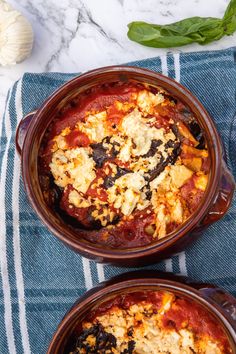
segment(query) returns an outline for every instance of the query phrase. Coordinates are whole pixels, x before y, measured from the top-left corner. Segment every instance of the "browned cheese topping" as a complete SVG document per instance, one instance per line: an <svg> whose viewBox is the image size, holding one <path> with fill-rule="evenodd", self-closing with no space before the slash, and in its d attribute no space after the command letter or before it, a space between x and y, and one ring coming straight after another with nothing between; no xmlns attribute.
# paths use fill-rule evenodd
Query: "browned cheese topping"
<svg viewBox="0 0 236 354"><path fill-rule="evenodd" d="M85 230L99 229L96 236L88 233L88 239L115 247L138 246L163 238L185 222L197 208L200 203L207 186L210 165L207 147L201 130L192 113L184 106L161 89L154 93L145 88L140 88L133 91L126 100L114 99L113 104L104 105L102 109L85 111L83 118L78 120L73 127L69 125L60 130L50 141L50 159L47 165L49 173L53 178L54 186L60 190L60 208L76 219ZM139 230L139 238L136 234L132 229ZM130 238L125 237L128 231Z"/></svg>
<svg viewBox="0 0 236 354"><path fill-rule="evenodd" d="M77 342L75 350L69 354L99 353L148 354L232 354L228 340L219 323L203 308L191 301L176 297L173 293L165 292L146 292L144 296L139 294L129 295L116 299L105 309L98 311L91 320L84 320Z"/></svg>

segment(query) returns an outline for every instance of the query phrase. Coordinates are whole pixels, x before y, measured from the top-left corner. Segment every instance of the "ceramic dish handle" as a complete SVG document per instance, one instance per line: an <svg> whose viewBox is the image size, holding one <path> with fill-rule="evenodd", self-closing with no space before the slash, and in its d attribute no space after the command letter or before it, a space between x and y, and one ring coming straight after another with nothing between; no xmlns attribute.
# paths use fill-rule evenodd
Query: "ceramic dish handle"
<svg viewBox="0 0 236 354"><path fill-rule="evenodd" d="M23 145L26 133L28 129L29 125L32 120L33 116L35 115L36 111L34 111L29 113L24 117L22 119L18 125L16 132L15 143L18 154L21 155Z"/></svg>
<svg viewBox="0 0 236 354"><path fill-rule="evenodd" d="M199 291L202 295L203 297L208 298L214 301L224 312L226 314L235 330L236 330L236 300L233 296L226 292L222 289L212 286L208 286L201 288L199 285Z"/></svg>
<svg viewBox="0 0 236 354"><path fill-rule="evenodd" d="M235 187L235 183L233 175L232 175L227 166L224 160L222 162L222 173L221 178L218 189L218 193L212 206L204 219L202 223L202 226L206 226L222 218L227 211L230 205L232 200Z"/></svg>

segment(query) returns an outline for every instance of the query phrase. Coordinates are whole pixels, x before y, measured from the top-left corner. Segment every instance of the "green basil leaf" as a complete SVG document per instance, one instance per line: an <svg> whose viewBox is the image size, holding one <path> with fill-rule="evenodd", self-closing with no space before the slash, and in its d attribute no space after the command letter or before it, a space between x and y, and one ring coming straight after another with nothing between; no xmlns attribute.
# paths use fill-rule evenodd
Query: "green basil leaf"
<svg viewBox="0 0 236 354"><path fill-rule="evenodd" d="M215 40L219 40L221 38L225 35L224 28L223 28L221 20L217 20L220 21L214 28L210 29L211 28L201 30L199 33L195 33L191 35L191 38L196 42L203 45L207 44Z"/></svg>
<svg viewBox="0 0 236 354"><path fill-rule="evenodd" d="M226 10L223 19L208 17L204 18L200 17L193 17L170 24L166 25L159 25L142 22L133 22L128 25L129 29L127 35L131 40L146 46L165 48L181 46L195 42L204 45L221 38L225 35L231 35L236 29L236 0L231 0L231 1Z"/></svg>
<svg viewBox="0 0 236 354"><path fill-rule="evenodd" d="M173 34L173 32L178 33L178 35L188 36L189 35L198 32L202 30L206 30L211 29L218 25L220 20L216 18L206 18L196 17L192 17L172 24L161 26L163 30L171 31Z"/></svg>
<svg viewBox="0 0 236 354"><path fill-rule="evenodd" d="M232 19L232 17L236 18L236 0L231 0L226 9L223 19L223 21L227 21L231 19Z"/></svg>
<svg viewBox="0 0 236 354"><path fill-rule="evenodd" d="M207 32L211 34L211 38L216 31L215 37L219 37L219 32L222 32L221 24L221 20L212 18L203 19L207 21L205 21L201 18L191 18L169 25L159 26L161 25L154 25L143 22L134 22L129 25L128 37L132 40L144 45L158 47L162 48L175 47L185 45L193 42L197 42L201 44L205 43L207 36Z"/></svg>
<svg viewBox="0 0 236 354"><path fill-rule="evenodd" d="M128 35L129 39L139 43L147 46L154 47L164 48L180 46L188 44L192 42L190 38L183 36L179 36L175 34L164 35L160 32L163 30L157 28L157 26L153 26L149 24L142 22L134 22L129 24L129 28Z"/></svg>
<svg viewBox="0 0 236 354"><path fill-rule="evenodd" d="M236 0L232 0L229 4L225 12L223 19L222 18L225 33L226 35L230 35L234 33L236 30Z"/></svg>

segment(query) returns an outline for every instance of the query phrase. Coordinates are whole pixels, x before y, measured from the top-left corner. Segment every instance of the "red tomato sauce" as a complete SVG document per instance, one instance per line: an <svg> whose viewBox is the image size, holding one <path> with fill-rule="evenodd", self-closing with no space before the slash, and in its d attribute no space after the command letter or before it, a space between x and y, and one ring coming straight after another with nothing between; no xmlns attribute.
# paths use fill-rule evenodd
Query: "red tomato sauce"
<svg viewBox="0 0 236 354"><path fill-rule="evenodd" d="M222 328L216 319L201 306L193 301L181 298L177 298L173 306L164 314L162 322L164 327L171 329L175 329L179 330L184 328L188 328L192 330L196 335L207 335L221 342L226 349L229 344L228 341Z"/></svg>
<svg viewBox="0 0 236 354"><path fill-rule="evenodd" d="M67 105L59 114L56 118L52 127L51 128L50 136L58 135L61 131L67 127L74 128L78 121L83 121L85 116L87 112L92 111L100 111L109 106L113 104L117 100L121 102L129 101L132 94L138 91L138 85L133 83L118 83L114 86L108 85L96 86L79 95L79 97L74 99L71 105Z"/></svg>
<svg viewBox="0 0 236 354"><path fill-rule="evenodd" d="M181 194L185 200L190 212L193 212L197 207L200 203L202 199L204 193L205 192L195 187L194 181L194 177L193 175L181 188Z"/></svg>
<svg viewBox="0 0 236 354"><path fill-rule="evenodd" d="M75 130L73 130L65 137L66 143L67 143L69 148L80 147L85 147L89 146L90 142L90 141L88 137L85 133Z"/></svg>
<svg viewBox="0 0 236 354"><path fill-rule="evenodd" d="M88 233L84 233L83 236L87 240L97 244L109 246L117 248L129 248L142 246L151 243L153 240L152 235L148 234L145 230L146 226L153 222L155 214L153 212L147 215L145 210L141 212L144 217L140 218L140 212L133 213L133 218L130 220L124 220L113 227L109 229L103 228L99 230L93 231L92 230ZM117 214L118 217L122 215Z"/></svg>
<svg viewBox="0 0 236 354"><path fill-rule="evenodd" d="M132 306L139 303L149 303L153 305L157 312L159 310L162 304L162 302L163 292L159 291L145 291L147 292L140 291L136 291L138 292L134 292L126 294L120 295L112 299L102 303L102 304L93 311L92 311L88 317L86 317L86 320L91 321L95 319L96 317L101 316L105 314L114 307L118 307L122 309L128 309Z"/></svg>
<svg viewBox="0 0 236 354"><path fill-rule="evenodd" d="M151 223L154 219L154 213L148 214L146 209L142 212L139 211L133 214L133 219L129 220L123 222L110 232L114 239L119 239L123 247L136 247L144 245L150 243L152 240L152 235L146 234L145 227Z"/></svg>

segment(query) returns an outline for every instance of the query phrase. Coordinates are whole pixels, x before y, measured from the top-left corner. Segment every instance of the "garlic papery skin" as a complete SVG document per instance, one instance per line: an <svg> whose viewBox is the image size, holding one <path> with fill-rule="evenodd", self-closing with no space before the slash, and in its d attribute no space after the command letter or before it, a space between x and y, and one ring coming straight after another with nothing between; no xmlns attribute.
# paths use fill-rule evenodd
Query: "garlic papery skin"
<svg viewBox="0 0 236 354"><path fill-rule="evenodd" d="M4 66L5 65L13 65L22 61L29 56L32 50L33 40L33 31L31 25L25 17L19 12L13 9L11 5L7 4L4 0L0 0L0 64Z"/></svg>

